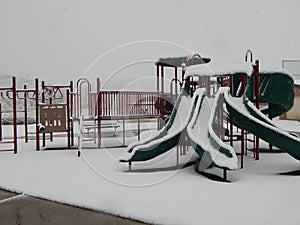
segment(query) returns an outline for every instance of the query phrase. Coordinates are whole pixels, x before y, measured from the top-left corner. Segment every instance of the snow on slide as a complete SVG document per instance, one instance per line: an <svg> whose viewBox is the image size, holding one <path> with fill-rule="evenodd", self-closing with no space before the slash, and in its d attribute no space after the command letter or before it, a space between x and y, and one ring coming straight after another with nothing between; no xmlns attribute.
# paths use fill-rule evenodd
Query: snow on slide
<svg viewBox="0 0 300 225"><path fill-rule="evenodd" d="M248 98L244 96L243 100L243 104L244 104L251 115L260 120L276 128L282 130L280 131L286 134L289 134L298 138L298 135L294 133L285 131L285 130L277 125L273 120L269 119L269 117L265 115L262 111L257 109L254 105Z"/></svg>
<svg viewBox="0 0 300 225"><path fill-rule="evenodd" d="M218 92L214 98L208 98L207 96L203 95L201 99L198 99L194 113L190 123L187 128L187 131L190 138L193 146L195 150L201 158L201 162L205 162L207 166L211 165L216 166L221 168L232 169L238 169L238 161L237 157L233 148L223 142L219 138L214 131L212 127L216 110L220 96L224 94L224 91L228 90L228 88L220 88Z"/></svg>
<svg viewBox="0 0 300 225"><path fill-rule="evenodd" d="M183 88L176 102L169 121L161 130L155 133L148 138L144 140L139 142L135 142L131 144L127 147L127 151L120 157L120 162L143 161L149 160L166 152L178 144L182 131L186 128L190 120L194 107L193 103L197 100L198 96L201 91L197 90L194 94L194 97L192 98L186 93L185 88Z"/></svg>
<svg viewBox="0 0 300 225"><path fill-rule="evenodd" d="M300 160L300 139L290 134L286 131L279 128L275 126L275 124L264 115L252 106L247 98L235 98L230 95L229 92L225 92L224 95L227 108L228 112L233 118L235 122L260 138L286 152L296 159ZM252 115L254 112L258 118Z"/></svg>

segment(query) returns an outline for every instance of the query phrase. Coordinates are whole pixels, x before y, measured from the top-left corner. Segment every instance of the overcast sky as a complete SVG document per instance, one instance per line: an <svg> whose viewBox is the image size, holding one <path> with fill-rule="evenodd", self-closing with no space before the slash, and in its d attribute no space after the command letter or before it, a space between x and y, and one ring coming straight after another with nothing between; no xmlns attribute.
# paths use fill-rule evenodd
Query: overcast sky
<svg viewBox="0 0 300 225"><path fill-rule="evenodd" d="M281 59L300 59L300 33L299 29L300 13L300 3L296 0L264 0L256 0L246 1L236 0L218 1L214 0L208 1L195 0L185 1L159 1L129 0L111 1L87 0L83 1L67 0L51 0L47 1L37 0L16 1L12 0L0 0L0 73L9 74L31 78L38 77L52 83L61 83L76 79L81 76L87 76L91 79L99 77L103 80L123 66L138 61L147 60L147 64L152 65L151 60L155 60L161 57L185 55L189 54L188 49L201 55L211 57L214 62L242 61L248 48L253 50L255 58L259 58L264 66L271 67L281 67ZM138 73L152 74L156 70L142 71L137 69ZM160 40L163 42L138 42L143 40ZM126 46L116 47L131 42L137 42Z"/></svg>

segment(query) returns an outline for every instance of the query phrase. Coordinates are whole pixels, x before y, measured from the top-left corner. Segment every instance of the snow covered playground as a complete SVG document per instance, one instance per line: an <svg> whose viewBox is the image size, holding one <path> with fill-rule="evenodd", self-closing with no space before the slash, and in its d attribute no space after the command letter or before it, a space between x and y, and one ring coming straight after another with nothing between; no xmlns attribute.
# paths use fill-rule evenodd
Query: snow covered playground
<svg viewBox="0 0 300 225"><path fill-rule="evenodd" d="M160 58L156 63L156 92L103 89L100 80L90 81L84 77L65 85L51 85L37 79L31 83L20 82L14 77L2 77L0 92L0 189L103 212L152 224L300 224L299 210L300 206L300 161L300 112L299 107L300 85L291 72L284 69L261 69L258 60L254 60L252 53L249 49L242 61L234 63L215 63L209 58L204 58L197 54L188 57Z"/></svg>

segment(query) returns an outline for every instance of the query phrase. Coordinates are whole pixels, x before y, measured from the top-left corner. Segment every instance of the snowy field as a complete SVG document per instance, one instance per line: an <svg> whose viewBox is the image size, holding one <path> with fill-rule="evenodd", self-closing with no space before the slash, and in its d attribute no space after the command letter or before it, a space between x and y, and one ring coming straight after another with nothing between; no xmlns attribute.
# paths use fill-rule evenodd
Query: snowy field
<svg viewBox="0 0 300 225"><path fill-rule="evenodd" d="M155 224L252 224L300 224L300 217L298 211L300 207L300 176L300 162L294 159L285 153L261 153L259 162L254 160L250 152L246 158L244 169L227 172L230 183L215 181L197 173L194 165L183 168L184 163L195 159L194 150L189 150L186 155L180 157L180 166L176 166L176 148L157 158L147 162L133 163L132 170L128 172L128 166L118 162L118 157L125 152L125 148L83 149L81 158L77 158L77 150L44 150L39 152L35 152L35 141L30 141L27 145L20 138L19 143L19 153L15 155L9 152L2 152L0 156L0 172L1 188L12 191L23 193L27 195L110 213ZM54 146L65 146L66 141L62 136L55 139ZM222 171L218 169L210 169L205 172L222 176ZM118 143L115 137L105 137L104 143ZM300 129L298 123L294 123L293 129ZM133 137L128 137L127 141L133 141ZM261 146L267 146L264 142ZM289 127L293 126L289 123Z"/></svg>

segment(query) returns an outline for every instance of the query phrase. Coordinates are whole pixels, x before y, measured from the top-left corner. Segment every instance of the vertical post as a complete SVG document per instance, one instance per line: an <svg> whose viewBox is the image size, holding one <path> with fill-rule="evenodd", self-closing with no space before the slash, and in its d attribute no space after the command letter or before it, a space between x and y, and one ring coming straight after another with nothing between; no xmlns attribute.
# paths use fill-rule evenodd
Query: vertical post
<svg viewBox="0 0 300 225"><path fill-rule="evenodd" d="M159 69L159 64L156 65L156 69L157 83L157 91L159 94L160 88L159 85L160 87L159 82L159 78L160 74Z"/></svg>
<svg viewBox="0 0 300 225"><path fill-rule="evenodd" d="M164 108L164 67L165 66L161 65L161 106L160 104L161 112L161 118L162 116L163 126L164 124L165 115Z"/></svg>
<svg viewBox="0 0 300 225"><path fill-rule="evenodd" d="M182 85L184 82L185 68L185 67L182 67L182 72L181 76L182 75L181 81Z"/></svg>
<svg viewBox="0 0 300 225"><path fill-rule="evenodd" d="M68 88L66 91L66 96L67 104L66 102L67 118L67 137L68 149L71 149L71 130L70 115L70 91Z"/></svg>
<svg viewBox="0 0 300 225"><path fill-rule="evenodd" d="M14 76L12 79L13 85L12 83L13 99L13 128L14 144L14 154L18 153L17 152L17 112L16 97L17 93L16 92L16 79Z"/></svg>
<svg viewBox="0 0 300 225"><path fill-rule="evenodd" d="M45 92L44 94L45 88L45 84L43 80L42 82L42 103L45 103ZM46 143L45 138L46 140L45 135L46 135L44 131L42 134L42 144L43 142L42 146L44 147L45 145L45 141Z"/></svg>
<svg viewBox="0 0 300 225"><path fill-rule="evenodd" d="M190 86L191 82L191 77L188 77L186 81L188 84L187 85L188 87L187 94L190 95L191 91L190 92L191 87L190 89L191 84Z"/></svg>
<svg viewBox="0 0 300 225"><path fill-rule="evenodd" d="M248 141L247 143L248 139L248 131L245 131L244 141L245 143L245 156L247 156L248 150Z"/></svg>
<svg viewBox="0 0 300 225"><path fill-rule="evenodd" d="M244 166L244 162L245 146L245 131L243 127L241 129L241 170ZM242 75L241 86L241 97L244 94L246 82L246 75L244 75L246 74Z"/></svg>
<svg viewBox="0 0 300 225"><path fill-rule="evenodd" d="M203 77L201 76L199 76L198 79L198 87L201 88L202 88L203 81Z"/></svg>
<svg viewBox="0 0 300 225"><path fill-rule="evenodd" d="M101 86L100 81L100 79L98 77L96 83L97 81L97 88L96 86L97 90L97 93L101 92L100 91Z"/></svg>
<svg viewBox="0 0 300 225"><path fill-rule="evenodd" d="M51 95L49 97L49 101L48 103L52 105L53 104L53 100L55 100L54 91L55 93L55 88L51 91ZM45 146L46 140L46 135L47 134L43 133L43 138L44 138L43 142L43 146ZM53 139L53 132L51 132L50 135L50 140L52 143ZM51 121L51 124L55 123L53 122L55 121Z"/></svg>
<svg viewBox="0 0 300 225"><path fill-rule="evenodd" d="M0 102L0 141L2 141L2 106Z"/></svg>
<svg viewBox="0 0 300 225"><path fill-rule="evenodd" d="M259 61L257 60L255 61L254 70L254 77L255 99L255 104L257 109L259 109L260 100L259 83L260 82L259 79ZM258 160L259 160L259 137L257 136L255 136L255 159Z"/></svg>
<svg viewBox="0 0 300 225"><path fill-rule="evenodd" d="M206 88L207 96L210 97L210 76L206 76L208 77L205 77L206 83Z"/></svg>
<svg viewBox="0 0 300 225"><path fill-rule="evenodd" d="M233 120L231 115L230 117L230 125L229 123L230 129L230 145L233 146ZM230 94L233 95L233 89L232 80L232 76L229 77Z"/></svg>
<svg viewBox="0 0 300 225"><path fill-rule="evenodd" d="M173 79L170 83L170 98L172 104L173 101ZM176 83L175 82L175 84L176 84Z"/></svg>
<svg viewBox="0 0 300 225"><path fill-rule="evenodd" d="M28 143L28 128L27 113L27 90L26 92L27 87L28 86L24 85L24 127L25 131L24 129L25 135L25 143Z"/></svg>
<svg viewBox="0 0 300 225"><path fill-rule="evenodd" d="M97 96L98 96L98 100L97 102L98 108L97 113L98 113L97 117L98 127L97 126L98 132L98 148L102 147L101 146L101 124L102 108L102 99L101 92L99 92Z"/></svg>
<svg viewBox="0 0 300 225"><path fill-rule="evenodd" d="M125 146L125 128L126 130L125 125L125 120L123 119L122 123L123 121L123 131L122 136L123 134L123 146Z"/></svg>
<svg viewBox="0 0 300 225"><path fill-rule="evenodd" d="M241 131L241 169L243 168L244 164L244 155L245 149L244 151L245 146L244 139L244 128L242 128Z"/></svg>
<svg viewBox="0 0 300 225"><path fill-rule="evenodd" d="M138 141L140 141L140 119L138 117Z"/></svg>
<svg viewBox="0 0 300 225"><path fill-rule="evenodd" d="M73 90L74 92L73 85L73 81L70 81L70 91L69 95L70 101L69 99L70 103L69 101L70 106L69 111L70 109L70 114L71 130L71 146L74 146L74 121L73 106L74 108L73 101Z"/></svg>
<svg viewBox="0 0 300 225"><path fill-rule="evenodd" d="M36 108L35 106L36 114L36 151L39 151L40 149L39 131L39 95L38 84L38 80L36 77L35 82L35 102Z"/></svg>
<svg viewBox="0 0 300 225"><path fill-rule="evenodd" d="M177 87L178 83L178 71L176 66L175 69L175 102L178 96L178 85Z"/></svg>
<svg viewBox="0 0 300 225"><path fill-rule="evenodd" d="M254 85L255 91L254 89L255 95L255 104L257 109L259 109L260 98L259 87L259 62L257 59L254 66Z"/></svg>
<svg viewBox="0 0 300 225"><path fill-rule="evenodd" d="M227 169L223 169L223 177L224 181L227 181Z"/></svg>

